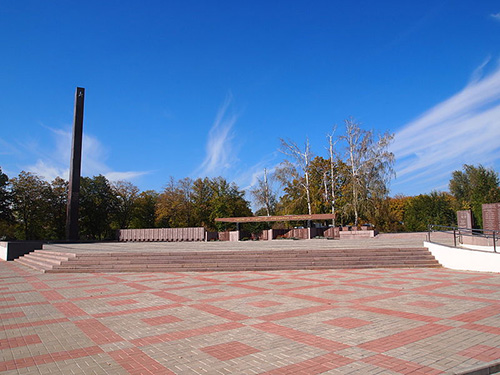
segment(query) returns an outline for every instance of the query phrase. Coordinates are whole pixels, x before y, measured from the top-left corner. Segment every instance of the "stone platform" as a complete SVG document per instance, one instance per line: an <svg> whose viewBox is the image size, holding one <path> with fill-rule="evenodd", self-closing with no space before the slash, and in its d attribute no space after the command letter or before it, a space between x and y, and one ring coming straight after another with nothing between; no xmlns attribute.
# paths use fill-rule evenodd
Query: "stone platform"
<svg viewBox="0 0 500 375"><path fill-rule="evenodd" d="M190 374L449 374L487 374L500 369L500 274L452 271L443 268L433 269L298 270L291 271L126 273L43 274L13 262L0 261L0 372L5 375L32 374Z"/></svg>
<svg viewBox="0 0 500 375"><path fill-rule="evenodd" d="M404 236L382 236L375 238L358 238L354 240L330 240L324 239L224 242L116 242L73 244L60 244L44 245L43 249L16 259L21 263L44 272L154 272L216 271L286 270L303 269L338 269L406 267L439 267L440 265L428 250L422 247L424 234L412 234Z"/></svg>

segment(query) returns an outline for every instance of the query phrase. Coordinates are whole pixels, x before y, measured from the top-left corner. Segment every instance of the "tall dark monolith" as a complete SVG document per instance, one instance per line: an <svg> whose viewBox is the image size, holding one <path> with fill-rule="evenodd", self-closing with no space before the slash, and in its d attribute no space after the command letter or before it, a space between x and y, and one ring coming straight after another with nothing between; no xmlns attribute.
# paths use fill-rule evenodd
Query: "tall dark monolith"
<svg viewBox="0 0 500 375"><path fill-rule="evenodd" d="M75 241L79 239L79 227L78 223L79 215L79 203L80 185L81 163L82 145L83 125L84 101L85 92L84 88L77 87L75 95L74 116L73 130L72 147L70 166L67 210L66 227L66 236L67 240Z"/></svg>

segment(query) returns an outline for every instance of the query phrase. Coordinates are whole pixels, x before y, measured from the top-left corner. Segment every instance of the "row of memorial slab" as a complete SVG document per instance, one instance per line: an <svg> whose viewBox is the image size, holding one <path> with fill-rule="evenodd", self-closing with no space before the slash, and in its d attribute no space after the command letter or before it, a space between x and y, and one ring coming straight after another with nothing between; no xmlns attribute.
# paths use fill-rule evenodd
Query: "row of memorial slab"
<svg viewBox="0 0 500 375"><path fill-rule="evenodd" d="M264 230L258 233L252 233L242 230L213 232L207 231L204 227L182 228L160 228L138 229L122 229L117 231L117 240L125 242L154 242L165 241L169 242L192 241L227 241L258 240L301 239L309 239L318 238L333 239L367 237L373 237L378 233L369 227L364 226L360 229L348 227L303 228L283 229L274 229Z"/></svg>

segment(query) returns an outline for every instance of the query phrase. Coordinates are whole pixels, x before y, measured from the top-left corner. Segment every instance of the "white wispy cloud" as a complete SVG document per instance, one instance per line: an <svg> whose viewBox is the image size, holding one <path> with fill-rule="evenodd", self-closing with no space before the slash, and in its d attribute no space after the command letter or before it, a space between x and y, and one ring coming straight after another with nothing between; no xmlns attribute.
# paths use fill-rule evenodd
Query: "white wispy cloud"
<svg viewBox="0 0 500 375"><path fill-rule="evenodd" d="M463 164L475 164L492 165L500 160L500 67L496 67L493 72L485 76L481 75L489 60L475 70L468 85L462 90L423 114L415 120L405 125L395 136L395 140L391 150L395 154L397 162L396 167L397 179L392 189L411 185L412 188L426 191L446 186L446 182L450 179L452 171L461 169Z"/></svg>
<svg viewBox="0 0 500 375"><path fill-rule="evenodd" d="M257 185L258 179L264 177L264 169L267 169L268 176L275 172L280 163L275 161L277 157L276 153L271 153L265 157L260 161L254 165L237 174L237 176L234 181L241 189L246 191Z"/></svg>
<svg viewBox="0 0 500 375"><path fill-rule="evenodd" d="M272 175L276 170L280 163L276 161L278 155L277 151L267 155L260 161L252 166L237 173L234 181L241 190L245 192L246 198L251 204L251 209L255 212L258 208L254 199L251 193L251 189L257 185L259 179L263 179L265 169L267 170L269 186L273 192L276 188L276 181L272 179Z"/></svg>
<svg viewBox="0 0 500 375"><path fill-rule="evenodd" d="M36 148L32 147L25 147L25 149L33 150L37 159L35 163L25 166L25 170L33 172L44 178L45 180L50 181L58 176L68 180L69 176L69 170L71 151L72 134L70 131L46 127L53 135L54 145L50 145L50 151L42 150L39 144ZM108 157L108 151L96 137L84 133L82 145L82 176L92 176L102 174L111 181L122 180L132 180L137 177L147 174L147 171L115 171L104 162Z"/></svg>
<svg viewBox="0 0 500 375"><path fill-rule="evenodd" d="M231 167L237 159L234 148L233 141L234 138L233 127L237 120L237 114L227 114L229 108L231 103L231 96L228 96L222 106L218 111L213 124L208 134L208 138L206 146L206 155L204 160L194 173L198 177L221 175L223 172Z"/></svg>
<svg viewBox="0 0 500 375"><path fill-rule="evenodd" d="M495 14L491 14L490 16L495 19L495 20L500 21L500 12L499 12Z"/></svg>

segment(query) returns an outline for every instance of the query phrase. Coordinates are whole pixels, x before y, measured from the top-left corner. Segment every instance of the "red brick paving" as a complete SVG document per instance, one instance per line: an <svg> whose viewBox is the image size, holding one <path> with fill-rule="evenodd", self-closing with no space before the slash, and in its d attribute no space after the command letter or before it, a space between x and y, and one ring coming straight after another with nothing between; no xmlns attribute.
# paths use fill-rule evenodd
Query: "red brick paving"
<svg viewBox="0 0 500 375"><path fill-rule="evenodd" d="M372 324L372 322L360 319L348 317L343 317L334 319L324 321L324 323L332 325L343 328L349 329L358 328L367 325Z"/></svg>
<svg viewBox="0 0 500 375"><path fill-rule="evenodd" d="M445 332L453 328L448 326L440 325L431 323L407 330L402 331L392 335L386 336L382 338L367 342L358 346L362 348L381 353L425 339Z"/></svg>
<svg viewBox="0 0 500 375"><path fill-rule="evenodd" d="M123 300L109 301L108 304L112 306L115 306L126 305L139 303L135 300L131 299L126 299L128 300Z"/></svg>
<svg viewBox="0 0 500 375"><path fill-rule="evenodd" d="M500 327L495 327L477 324L471 323L461 326L461 328L469 329L482 332L495 334L500 335Z"/></svg>
<svg viewBox="0 0 500 375"><path fill-rule="evenodd" d="M75 325L87 336L96 344L100 345L105 344L124 341L122 337L118 335L112 330L108 328L102 323L96 319L87 319L83 320L75 321Z"/></svg>
<svg viewBox="0 0 500 375"><path fill-rule="evenodd" d="M466 290L467 293L478 294L491 294L496 293L496 290L491 289L473 288L474 289L470 289Z"/></svg>
<svg viewBox="0 0 500 375"><path fill-rule="evenodd" d="M67 317L87 316L87 313L72 302L61 302L57 303L51 304L56 308L63 314Z"/></svg>
<svg viewBox="0 0 500 375"><path fill-rule="evenodd" d="M472 367L500 361L500 275L435 269L335 270L308 271L179 273L66 274L41 274L11 262L0 262L0 372L68 374L193 374L197 373L316 374L326 373L397 374L435 374L464 371Z"/></svg>
<svg viewBox="0 0 500 375"><path fill-rule="evenodd" d="M17 312L4 313L0 314L0 320L4 320L16 318L23 317L25 316L25 313L21 311L17 311Z"/></svg>
<svg viewBox="0 0 500 375"><path fill-rule="evenodd" d="M65 361L78 358L87 357L102 352L102 349L97 346L67 351L58 352L47 354L39 355L0 362L0 371L5 371L30 367L41 365L43 364L61 361Z"/></svg>
<svg viewBox="0 0 500 375"><path fill-rule="evenodd" d="M500 312L498 308L498 304L488 306L468 312L451 317L450 319L452 319L464 322L469 322L473 323L486 318L493 316L497 316ZM496 301L500 302L500 300Z"/></svg>
<svg viewBox="0 0 500 375"><path fill-rule="evenodd" d="M337 355L334 353L328 353L328 354L320 356L297 363L272 370L264 373L267 375L276 375L299 374L308 375L319 374L348 364L353 362L353 360L348 358Z"/></svg>
<svg viewBox="0 0 500 375"><path fill-rule="evenodd" d="M240 342L235 341L231 342L205 347L200 350L216 358L221 361L226 361L232 359L241 357L260 352L259 350Z"/></svg>
<svg viewBox="0 0 500 375"><path fill-rule="evenodd" d="M14 348L28 345L33 344L41 343L40 337L37 335L31 335L27 336L24 336L16 337L5 339L0 339L0 350L6 349L9 348Z"/></svg>
<svg viewBox="0 0 500 375"><path fill-rule="evenodd" d="M51 319L47 320L33 321L22 323L4 324L2 328L2 326L0 326L0 331L5 330L9 330L25 328L32 327L41 326L45 326L58 323L69 322L69 319L65 318L60 318L56 319Z"/></svg>
<svg viewBox="0 0 500 375"><path fill-rule="evenodd" d="M500 356L500 348L496 347L492 347L487 345L476 345L462 351L458 354L463 356L472 358L477 359L481 361L488 362L497 360Z"/></svg>
<svg viewBox="0 0 500 375"><path fill-rule="evenodd" d="M127 349L114 351L107 354L118 363L130 374L137 374L166 375L175 375L175 373L162 365L158 362L137 348L129 348Z"/></svg>
<svg viewBox="0 0 500 375"><path fill-rule="evenodd" d="M375 365L379 367L387 369L401 374L424 375L434 375L441 374L444 372L427 366L419 366L418 364L381 354L377 355L373 356L363 359L363 362Z"/></svg>
<svg viewBox="0 0 500 375"><path fill-rule="evenodd" d="M184 339L188 338L197 337L203 335L208 335L214 333L223 332L240 328L245 326L240 323L224 323L218 325L208 326L201 328L190 329L183 331L175 331L171 333L161 334L133 340L129 341L137 346L144 346L148 345L162 342L175 341Z"/></svg>
<svg viewBox="0 0 500 375"><path fill-rule="evenodd" d="M183 321L183 320L175 316L169 315L165 315L167 316L163 316L148 318L140 319L144 322L149 325L153 326L166 324L179 322Z"/></svg>
<svg viewBox="0 0 500 375"><path fill-rule="evenodd" d="M334 351L344 349L348 347L348 346L336 341L327 339L311 334L298 330L273 323L262 323L260 324L253 325L253 327L263 331L269 333L283 337L294 341L325 350Z"/></svg>
<svg viewBox="0 0 500 375"><path fill-rule="evenodd" d="M225 309L214 306L207 304L197 304L195 305L190 305L190 307L207 313L212 314L225 319L233 321L237 321L249 319L249 317L245 315L241 314Z"/></svg>
<svg viewBox="0 0 500 375"><path fill-rule="evenodd" d="M408 303L408 305L413 306L428 308L432 309L444 306L444 304L430 301L416 301Z"/></svg>
<svg viewBox="0 0 500 375"><path fill-rule="evenodd" d="M268 300L264 300L262 301L258 301L249 303L249 305L256 307L263 308L265 308L280 305L281 303L274 301Z"/></svg>
<svg viewBox="0 0 500 375"><path fill-rule="evenodd" d="M121 316L134 314L151 312L161 310L170 309L182 306L182 305L173 303L171 304L161 305L130 309L117 311L111 311L100 313L92 315L96 318L101 318Z"/></svg>
<svg viewBox="0 0 500 375"><path fill-rule="evenodd" d="M200 293L209 294L223 293L224 291L220 289L208 289L200 291Z"/></svg>
<svg viewBox="0 0 500 375"><path fill-rule="evenodd" d="M358 310L365 311L379 314L402 318L419 321L426 322L436 322L440 320L440 318L419 314L403 311L387 309L357 304L356 309Z"/></svg>

